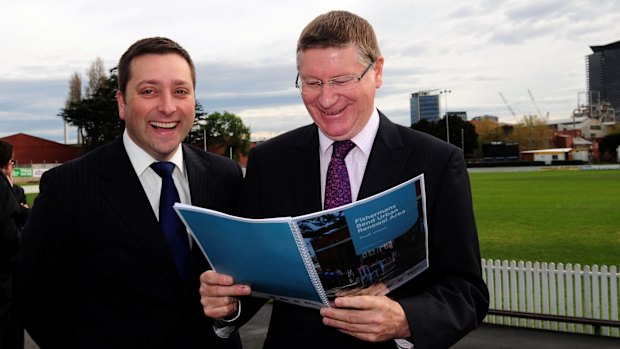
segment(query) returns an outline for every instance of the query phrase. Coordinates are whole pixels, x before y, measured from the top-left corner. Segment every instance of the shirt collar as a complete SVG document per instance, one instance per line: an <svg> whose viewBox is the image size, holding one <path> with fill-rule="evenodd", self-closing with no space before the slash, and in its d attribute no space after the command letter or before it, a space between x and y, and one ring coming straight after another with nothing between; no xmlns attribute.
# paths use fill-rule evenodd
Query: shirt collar
<svg viewBox="0 0 620 349"><path fill-rule="evenodd" d="M139 178L151 164L159 161L155 159L140 147L129 137L126 129L123 133L123 143L132 165ZM175 164L179 171L184 177L183 147L179 145L177 150L169 161Z"/></svg>
<svg viewBox="0 0 620 349"><path fill-rule="evenodd" d="M369 156L379 125L379 115L377 109L373 107L373 112L367 123L360 132L351 139L360 150L367 156ZM334 141L324 134L322 130L318 128L319 133L320 151L323 156L329 148L334 142Z"/></svg>

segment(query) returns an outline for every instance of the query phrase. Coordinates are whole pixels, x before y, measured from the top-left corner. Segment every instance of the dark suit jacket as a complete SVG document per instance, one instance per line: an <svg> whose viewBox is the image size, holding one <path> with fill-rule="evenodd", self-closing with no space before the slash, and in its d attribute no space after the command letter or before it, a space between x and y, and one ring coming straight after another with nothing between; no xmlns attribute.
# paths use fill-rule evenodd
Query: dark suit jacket
<svg viewBox="0 0 620 349"><path fill-rule="evenodd" d="M23 206L24 204L28 204L26 195L24 189L20 186L16 184L13 184L12 188L16 199L19 204L18 209L16 221L21 231L29 214L30 209Z"/></svg>
<svg viewBox="0 0 620 349"><path fill-rule="evenodd" d="M9 181L3 172L0 170L0 275L0 310L4 308L1 306L6 301L12 298L12 283L12 278L8 276L14 272L19 250L19 229L18 218L20 210L20 206L16 199Z"/></svg>
<svg viewBox="0 0 620 349"><path fill-rule="evenodd" d="M23 329L20 325L19 319L14 307L16 293L17 263L20 246L20 242L21 228L27 216L27 209L21 206L14 190L17 186L12 187L8 179L2 171L0 171L0 348L23 348L23 341L24 333Z"/></svg>
<svg viewBox="0 0 620 349"><path fill-rule="evenodd" d="M16 184L13 184L13 191L17 200L20 204L28 204L26 196L24 189L20 186Z"/></svg>
<svg viewBox="0 0 620 349"><path fill-rule="evenodd" d="M416 349L448 347L477 326L486 314L488 306L488 291L482 279L477 234L473 213L468 175L462 154L459 149L436 138L390 122L384 115L380 113L380 125L368 162L361 186L358 199L370 196L424 173L426 182L430 267L418 277L389 294L391 298L397 300L405 310ZM309 125L279 136L256 147L250 152L241 203L241 214L251 217L297 216L321 210L318 131L316 125ZM275 301L265 348L395 348L394 341L373 344L360 341L323 325L318 311Z"/></svg>
<svg viewBox="0 0 620 349"><path fill-rule="evenodd" d="M21 269L23 280L20 289L20 300L26 329L41 348L236 348L239 344L238 336L225 340L217 338L212 329L212 324L203 313L198 294L200 273L209 267L195 242L190 262L191 276L186 284L179 276L155 215L124 148L121 138L78 159L47 171L41 179L40 192L24 230ZM232 213L236 208L242 177L239 166L225 158L184 145L184 159L188 174L192 204Z"/></svg>

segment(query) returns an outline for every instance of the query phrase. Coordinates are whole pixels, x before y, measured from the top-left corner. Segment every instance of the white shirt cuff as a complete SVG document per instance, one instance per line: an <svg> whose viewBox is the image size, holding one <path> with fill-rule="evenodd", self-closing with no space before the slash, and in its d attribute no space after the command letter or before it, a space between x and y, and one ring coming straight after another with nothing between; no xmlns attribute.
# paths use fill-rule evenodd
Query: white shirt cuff
<svg viewBox="0 0 620 349"><path fill-rule="evenodd" d="M213 325L213 329L217 336L221 338L229 338L232 333L236 330L236 326L229 324L238 319L240 315L241 311L241 304L242 303L238 302L238 311L235 317L231 319L218 319L214 321Z"/></svg>

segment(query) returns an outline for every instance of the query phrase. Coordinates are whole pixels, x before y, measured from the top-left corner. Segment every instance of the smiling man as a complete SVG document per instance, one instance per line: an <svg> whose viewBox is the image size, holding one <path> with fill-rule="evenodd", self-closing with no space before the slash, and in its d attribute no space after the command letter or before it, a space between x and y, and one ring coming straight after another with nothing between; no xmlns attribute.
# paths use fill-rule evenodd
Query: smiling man
<svg viewBox="0 0 620 349"><path fill-rule="evenodd" d="M250 152L241 202L241 214L254 218L297 216L338 206L376 194L421 174L425 175L427 205L430 266L425 272L392 292L338 297L331 308L317 310L275 301L264 348L413 348L447 348L477 326L487 313L488 292L481 276L480 257L467 171L461 150L436 138L393 123L375 106L375 93L382 85L385 60L379 49L373 28L366 20L346 11L333 11L317 17L302 30L297 46L297 86L304 104L314 123L292 131L260 144ZM232 277L208 271L201 276L201 293L205 314L213 318L226 318L238 312L238 299L242 299L240 324L244 321L244 315L252 315L252 301L245 298L250 292L250 286L234 284ZM346 169L341 165L343 157Z"/></svg>
<svg viewBox="0 0 620 349"><path fill-rule="evenodd" d="M127 50L119 61L117 98L120 118L125 121L125 132L109 145L103 146L76 160L47 171L41 179L40 192L23 235L22 278L19 295L25 327L41 348L237 348L241 346L237 335L223 340L209 330L213 323L203 315L198 292L199 276L209 265L170 207L176 201L232 213L237 205L242 176L239 166L230 160L181 143L192 127L195 115L195 67L189 55L177 42L156 36L138 41Z"/></svg>

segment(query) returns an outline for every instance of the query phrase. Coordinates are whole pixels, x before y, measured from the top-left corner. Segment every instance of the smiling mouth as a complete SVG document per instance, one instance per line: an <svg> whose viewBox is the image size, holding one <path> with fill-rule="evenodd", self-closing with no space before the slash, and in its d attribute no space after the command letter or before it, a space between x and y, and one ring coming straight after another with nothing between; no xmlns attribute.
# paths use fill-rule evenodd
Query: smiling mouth
<svg viewBox="0 0 620 349"><path fill-rule="evenodd" d="M345 108L335 111L331 112L324 111L324 114L330 116L338 115L339 114L343 112Z"/></svg>
<svg viewBox="0 0 620 349"><path fill-rule="evenodd" d="M174 129L177 125L179 123L175 122L150 122L151 126L162 129Z"/></svg>

